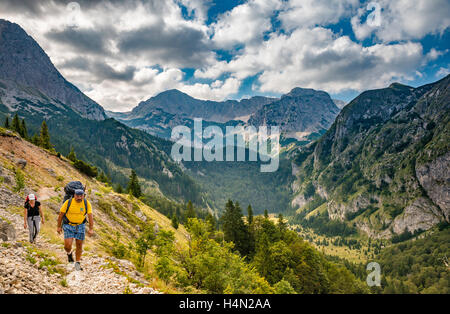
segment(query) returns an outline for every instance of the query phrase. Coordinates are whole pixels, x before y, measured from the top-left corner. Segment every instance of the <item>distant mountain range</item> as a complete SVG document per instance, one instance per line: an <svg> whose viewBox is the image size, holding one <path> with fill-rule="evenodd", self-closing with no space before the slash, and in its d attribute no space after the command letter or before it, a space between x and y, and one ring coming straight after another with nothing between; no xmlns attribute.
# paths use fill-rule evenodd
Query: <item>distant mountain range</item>
<svg viewBox="0 0 450 314"><path fill-rule="evenodd" d="M232 100L223 101L223 102L196 99L178 90L172 89L161 93L147 100L142 102L127 115L128 119L142 118L156 109L160 109L167 113L180 115L181 117L193 119L194 118L201 118L205 120L223 123L230 120L245 119L244 117L251 114L263 106L276 100L275 98L256 96L249 99L244 99L240 101Z"/></svg>
<svg viewBox="0 0 450 314"><path fill-rule="evenodd" d="M178 125L193 126L193 118L202 118L209 125L213 124L221 126L237 124L259 126L265 125L269 126L274 125L279 126L285 138L296 138L303 141L312 133L318 133L326 131L340 110L326 92L309 89L296 88L280 98L272 98L257 96L239 101L229 100L223 102L199 100L177 90L171 90L163 92L141 103L130 112L106 112L108 116L116 119L130 126L144 130L154 135L169 138L171 129Z"/></svg>

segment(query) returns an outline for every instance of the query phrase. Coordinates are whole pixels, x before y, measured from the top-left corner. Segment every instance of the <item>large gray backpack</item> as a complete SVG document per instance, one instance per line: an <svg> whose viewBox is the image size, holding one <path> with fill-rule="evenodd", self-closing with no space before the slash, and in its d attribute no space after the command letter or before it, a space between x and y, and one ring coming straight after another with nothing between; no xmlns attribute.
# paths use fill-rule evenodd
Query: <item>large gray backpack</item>
<svg viewBox="0 0 450 314"><path fill-rule="evenodd" d="M64 187L65 194L64 198L63 203L67 201L68 200L67 206L63 218L63 224L68 224L77 225L71 222L70 222L66 215L71 205L74 196L75 190L80 189L84 191L85 191L85 187L83 185L80 181L71 181ZM83 222L81 224L85 224L87 220L86 215L87 217L87 201L84 197L85 213L85 218Z"/></svg>

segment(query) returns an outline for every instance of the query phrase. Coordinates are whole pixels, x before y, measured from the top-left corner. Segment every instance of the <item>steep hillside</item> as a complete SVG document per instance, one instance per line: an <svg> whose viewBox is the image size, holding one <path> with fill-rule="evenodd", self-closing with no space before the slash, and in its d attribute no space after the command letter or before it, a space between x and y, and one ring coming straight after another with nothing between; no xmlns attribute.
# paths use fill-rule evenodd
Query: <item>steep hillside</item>
<svg viewBox="0 0 450 314"><path fill-rule="evenodd" d="M45 99L55 104L62 103L67 105L73 110L86 118L98 120L103 120L106 116L102 107L86 96L76 87L64 79L64 78L53 65L50 59L42 49L37 42L32 39L19 25L0 19L0 80L5 80L4 84L16 87L7 89L6 97L11 98L18 96L25 99L28 98L24 90L34 90L30 96L41 100ZM18 103L12 102L7 104L12 110ZM40 95L35 92L40 90Z"/></svg>
<svg viewBox="0 0 450 314"><path fill-rule="evenodd" d="M53 288L61 292L79 292L84 288L94 293L123 293L125 288L133 283L140 283L133 286L132 292L152 292L152 289L142 290L145 286L152 288L155 284L165 286L156 278L148 277L152 272L151 268L144 279L144 274L134 274L132 263L118 260L111 256L120 242L125 246L132 244L149 223L156 224L160 230L170 230L174 232L176 246L183 250L187 244L187 232L181 224L177 230L173 228L168 218L133 197L113 192L111 188L81 174L66 160L58 157L20 138L10 131L0 128L0 187L2 195L0 202L0 218L15 227L18 245L5 244L0 251L0 261L5 262L7 258L18 265L24 255L28 261L23 267L29 267L36 276L50 277L50 282L57 283L57 287L40 287L51 293ZM63 240L56 232L56 218L64 196L63 187L70 180L79 180L87 185L87 197L93 205L95 224L95 236L86 240L86 253L83 261L90 273L94 272L94 276L106 276L103 281L97 277L92 278L92 288L85 288L90 284L76 277L69 266L61 265L66 263L63 248ZM42 205L46 222L41 231L37 247L32 247L27 244L27 233L23 228L23 202L27 193L35 193ZM109 290L103 285L94 284L95 278L104 284L117 282L117 287ZM24 187L18 190L18 172L24 176ZM48 263L47 271L60 275L50 275L42 267ZM151 265L154 256L150 254L147 258ZM42 264L33 265L33 259L38 259ZM20 292L23 286L9 288ZM60 286L60 280L64 280L68 287ZM0 281L0 288L8 283ZM25 166L22 170L18 163ZM120 235L119 242L116 235Z"/></svg>
<svg viewBox="0 0 450 314"><path fill-rule="evenodd" d="M292 203L300 210L296 221L301 221L308 214L309 225L325 225L328 219L345 222L350 227L355 226L372 237L381 238L389 238L395 235L413 234L428 229L441 222L449 222L450 217L450 101L449 86L450 76L435 83L416 88L393 83L389 88L364 92L344 108L332 126L320 140L300 150L295 159L295 171L298 179L294 186L297 194Z"/></svg>

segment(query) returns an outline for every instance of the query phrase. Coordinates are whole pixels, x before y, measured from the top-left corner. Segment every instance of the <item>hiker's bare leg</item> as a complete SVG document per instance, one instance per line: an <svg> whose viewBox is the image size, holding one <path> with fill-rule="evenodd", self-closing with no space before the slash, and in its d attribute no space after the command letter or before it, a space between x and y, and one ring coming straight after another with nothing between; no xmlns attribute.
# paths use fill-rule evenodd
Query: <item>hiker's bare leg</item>
<svg viewBox="0 0 450 314"><path fill-rule="evenodd" d="M81 259L82 251L83 241L81 240L76 239L76 260L78 263Z"/></svg>
<svg viewBox="0 0 450 314"><path fill-rule="evenodd" d="M71 252L72 248L73 238L66 238L64 241L64 247L66 252L69 253Z"/></svg>

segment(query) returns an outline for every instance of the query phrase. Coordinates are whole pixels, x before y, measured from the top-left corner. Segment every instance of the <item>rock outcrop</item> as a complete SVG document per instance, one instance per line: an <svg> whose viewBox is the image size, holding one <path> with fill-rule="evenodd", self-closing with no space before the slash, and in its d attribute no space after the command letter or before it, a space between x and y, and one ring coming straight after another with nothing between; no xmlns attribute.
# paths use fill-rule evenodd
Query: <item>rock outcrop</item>
<svg viewBox="0 0 450 314"><path fill-rule="evenodd" d="M446 220L450 222L450 151L448 153L435 159L436 160L416 168L416 175L421 185L426 191L428 196L439 208L442 212Z"/></svg>
<svg viewBox="0 0 450 314"><path fill-rule="evenodd" d="M399 234L406 232L414 233L421 230L427 230L443 220L442 214L440 211L429 199L421 197L417 199L410 205L405 208L403 213L395 218L392 223L392 229L394 233Z"/></svg>
<svg viewBox="0 0 450 314"><path fill-rule="evenodd" d="M339 112L339 108L334 103L329 95L323 91L318 91L311 89L295 88L289 93L282 96L280 100L271 103L264 106L251 116L248 122L250 125L259 126L263 125L272 126L279 126L281 131L290 134L293 132L307 133L320 132L328 129L331 125Z"/></svg>
<svg viewBox="0 0 450 314"><path fill-rule="evenodd" d="M4 241L13 241L16 239L16 235L15 228L9 223L0 219L0 239Z"/></svg>

